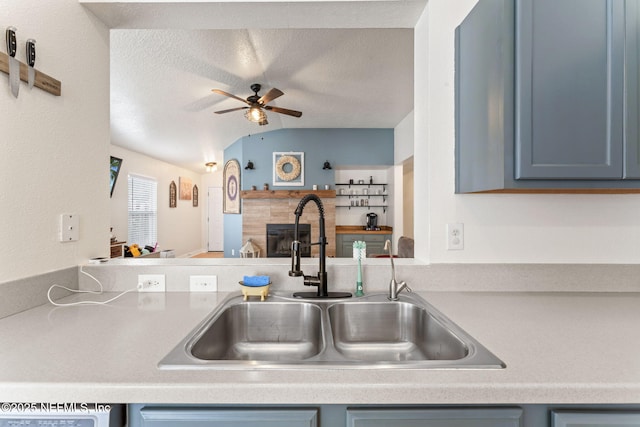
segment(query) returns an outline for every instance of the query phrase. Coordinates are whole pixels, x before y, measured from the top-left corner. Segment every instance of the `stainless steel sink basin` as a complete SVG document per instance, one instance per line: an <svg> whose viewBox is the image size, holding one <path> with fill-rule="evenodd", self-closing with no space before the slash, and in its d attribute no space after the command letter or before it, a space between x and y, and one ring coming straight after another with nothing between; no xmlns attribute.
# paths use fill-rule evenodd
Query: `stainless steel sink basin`
<svg viewBox="0 0 640 427"><path fill-rule="evenodd" d="M346 359L368 361L455 360L461 360L469 354L469 349L460 338L420 306L406 302L355 302L337 303L328 309L335 347Z"/></svg>
<svg viewBox="0 0 640 427"><path fill-rule="evenodd" d="M346 301L342 299L302 300L278 294L270 295L266 301L243 301L241 295L231 295L168 354L158 365L162 369L313 369L327 367L344 369L401 368L424 369L496 369L505 367L504 363L478 342L418 295L401 293L399 301L389 301L384 294L371 295Z"/></svg>
<svg viewBox="0 0 640 427"><path fill-rule="evenodd" d="M307 303L283 302L265 304L258 302L249 302L230 306L211 322L196 338L190 348L191 355L200 360L264 360L268 361L279 360L293 361L306 359L319 353L324 347L321 319L321 310L318 306Z"/></svg>

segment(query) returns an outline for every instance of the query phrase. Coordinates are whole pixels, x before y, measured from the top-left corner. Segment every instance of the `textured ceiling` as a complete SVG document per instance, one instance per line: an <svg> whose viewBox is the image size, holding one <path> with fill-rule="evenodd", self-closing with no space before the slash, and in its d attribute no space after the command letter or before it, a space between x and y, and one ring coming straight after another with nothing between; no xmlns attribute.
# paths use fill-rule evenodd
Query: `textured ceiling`
<svg viewBox="0 0 640 427"><path fill-rule="evenodd" d="M204 29L127 29L112 29L110 36L111 62L111 137L114 144L201 172L207 160L221 161L223 149L243 136L283 128L394 128L413 108L413 32L412 28L353 28L341 29L322 28ZM210 92L214 87L244 98L252 94L249 86L253 83L263 84L262 95L275 86L286 94L268 105L303 111L301 119L267 111L269 126L259 126L246 120L241 111L216 116L214 111L243 106L242 102ZM132 26L153 27L133 22L123 25L112 12L101 17L112 28ZM372 21L354 13L352 20L358 20L356 27ZM141 14L147 22L159 22L150 14ZM412 25L405 16L402 25ZM390 23L399 18L390 16ZM405 2L412 5L424 3Z"/></svg>

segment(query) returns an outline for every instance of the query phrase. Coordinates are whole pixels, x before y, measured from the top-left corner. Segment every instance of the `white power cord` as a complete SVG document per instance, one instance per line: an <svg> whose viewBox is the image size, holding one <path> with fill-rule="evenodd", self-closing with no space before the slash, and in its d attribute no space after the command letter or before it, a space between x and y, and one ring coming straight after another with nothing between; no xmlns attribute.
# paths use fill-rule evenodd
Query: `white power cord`
<svg viewBox="0 0 640 427"><path fill-rule="evenodd" d="M104 292L102 283L91 274L84 271L82 265L80 268L80 272L86 275L99 284L99 291L84 290L72 289L62 285L54 284L48 289L47 298L52 305L62 307L66 306L89 305L105 305L119 298L127 293L137 291L140 286L132 289L126 290L117 295L112 298L105 301L95 301L89 300L67 303L56 303L51 297L51 293L54 288L60 288L73 293L86 293L100 295Z"/></svg>

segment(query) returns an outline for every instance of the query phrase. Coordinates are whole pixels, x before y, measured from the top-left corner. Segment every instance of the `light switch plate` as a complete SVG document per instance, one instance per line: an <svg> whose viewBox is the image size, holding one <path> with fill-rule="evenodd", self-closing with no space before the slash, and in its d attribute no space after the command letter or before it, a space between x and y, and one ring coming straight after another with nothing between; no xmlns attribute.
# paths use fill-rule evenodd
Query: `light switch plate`
<svg viewBox="0 0 640 427"><path fill-rule="evenodd" d="M190 278L190 292L217 292L217 275L191 275Z"/></svg>

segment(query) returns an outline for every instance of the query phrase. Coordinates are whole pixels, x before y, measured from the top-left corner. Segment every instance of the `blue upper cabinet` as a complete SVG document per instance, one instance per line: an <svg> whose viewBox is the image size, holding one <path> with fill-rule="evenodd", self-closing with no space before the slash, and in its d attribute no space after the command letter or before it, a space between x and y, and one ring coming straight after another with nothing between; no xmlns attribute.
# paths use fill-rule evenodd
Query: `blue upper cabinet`
<svg viewBox="0 0 640 427"><path fill-rule="evenodd" d="M513 157L514 57L514 13L513 0L481 0L456 30L456 83L456 192L468 192L483 191L503 188L506 181L513 181Z"/></svg>
<svg viewBox="0 0 640 427"><path fill-rule="evenodd" d="M624 2L616 0L517 0L516 5L516 168L515 179L622 179L623 108L624 56Z"/></svg>
<svg viewBox="0 0 640 427"><path fill-rule="evenodd" d="M517 0L516 5L516 106L515 110L516 130L516 179L622 179L623 165L624 4L621 0Z"/></svg>
<svg viewBox="0 0 640 427"><path fill-rule="evenodd" d="M638 9L636 1L612 0L480 0L456 32L456 192L512 191L587 189L640 189L640 164L638 119L640 92L638 85Z"/></svg>

